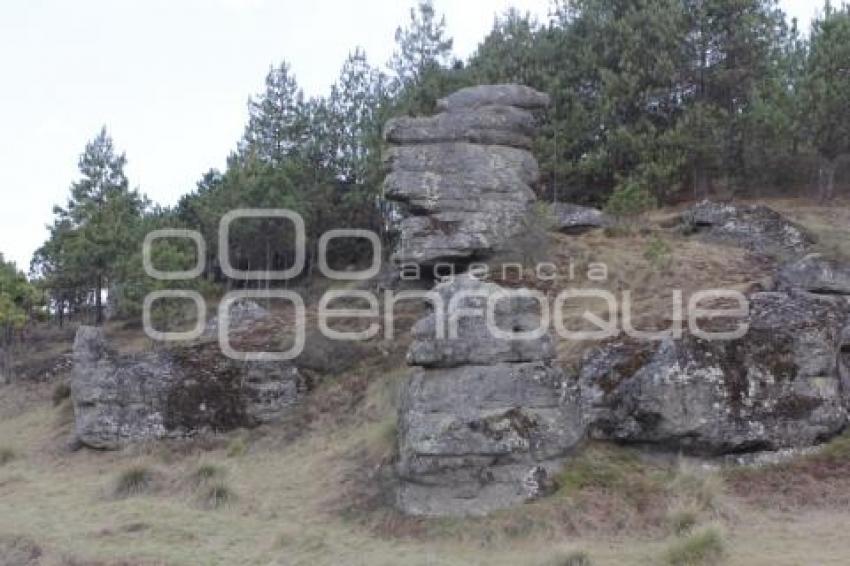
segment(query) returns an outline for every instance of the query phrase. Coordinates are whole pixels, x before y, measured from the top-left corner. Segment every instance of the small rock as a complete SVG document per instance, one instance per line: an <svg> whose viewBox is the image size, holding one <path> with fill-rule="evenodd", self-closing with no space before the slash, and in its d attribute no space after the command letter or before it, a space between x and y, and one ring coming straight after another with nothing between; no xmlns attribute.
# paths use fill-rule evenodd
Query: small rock
<svg viewBox="0 0 850 566"><path fill-rule="evenodd" d="M556 203L551 206L555 221L555 229L563 233L575 235L582 234L593 230L607 227L613 224L612 219L603 212L597 209L574 204L564 203Z"/></svg>

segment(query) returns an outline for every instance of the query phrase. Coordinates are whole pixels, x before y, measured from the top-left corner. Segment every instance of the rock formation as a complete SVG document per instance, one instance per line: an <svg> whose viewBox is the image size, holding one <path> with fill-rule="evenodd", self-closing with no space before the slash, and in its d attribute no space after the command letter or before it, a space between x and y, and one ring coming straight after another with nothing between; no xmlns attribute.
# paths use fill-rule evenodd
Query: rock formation
<svg viewBox="0 0 850 566"><path fill-rule="evenodd" d="M147 352L134 355L119 355L109 350L101 329L83 326L78 330L74 345L74 365L71 381L71 390L75 419L75 432L78 440L88 447L113 449L130 442L190 436L201 431L225 431L240 427L250 427L273 421L281 416L296 403L305 386L296 369L290 364L239 362L224 357L215 346L201 345L168 351Z"/></svg>
<svg viewBox="0 0 850 566"><path fill-rule="evenodd" d="M564 203L554 203L552 207L556 230L566 234L577 235L597 229L604 228L612 225L613 221L610 217L600 210L593 208L574 204Z"/></svg>
<svg viewBox="0 0 850 566"><path fill-rule="evenodd" d="M725 203L702 201L681 215L683 228L686 232L697 232L708 240L742 247L758 253L782 256L798 256L805 253L814 242L813 236L775 211L765 206L734 205Z"/></svg>
<svg viewBox="0 0 850 566"><path fill-rule="evenodd" d="M799 289L819 294L844 295L850 297L850 265L842 264L837 261L828 259L821 254L811 254L801 259L784 265L778 272L777 283L780 289Z"/></svg>
<svg viewBox="0 0 850 566"><path fill-rule="evenodd" d="M390 120L385 128L385 138L391 145L385 156L390 172L384 183L385 197L401 202L406 216L400 223L400 244L394 255L395 262L431 265L441 262L468 262L508 248L512 238L526 230L528 213L535 198L532 188L539 180L538 164L529 150L535 127L534 111L548 106L548 95L517 85L491 85L463 89L438 102L441 113L433 117L417 118L404 117Z"/></svg>
<svg viewBox="0 0 850 566"><path fill-rule="evenodd" d="M458 301L457 308L477 312L459 319L457 337L436 338L438 318L434 312L415 325L408 361L418 367L402 389L399 416L399 477L398 506L405 512L417 515L459 515L482 514L544 495L553 485L553 476L569 453L584 435L576 394L561 369L552 364L554 353L549 335L522 341L497 336L486 327L484 314L488 300L497 300L494 319L499 328L520 333L537 328L539 320L533 299L502 296L504 290L495 284L479 281L469 275L461 275L435 288L446 304L459 293L471 293Z"/></svg>
<svg viewBox="0 0 850 566"><path fill-rule="evenodd" d="M618 339L590 352L583 361L580 378L583 411L592 437L630 443L647 444L708 455L809 446L839 433L845 427L847 388L842 386L838 366L842 348L842 331L849 317L842 298L816 295L797 291L757 293L750 297L750 331L742 338L729 341L707 341L691 336L657 343L637 343Z"/></svg>

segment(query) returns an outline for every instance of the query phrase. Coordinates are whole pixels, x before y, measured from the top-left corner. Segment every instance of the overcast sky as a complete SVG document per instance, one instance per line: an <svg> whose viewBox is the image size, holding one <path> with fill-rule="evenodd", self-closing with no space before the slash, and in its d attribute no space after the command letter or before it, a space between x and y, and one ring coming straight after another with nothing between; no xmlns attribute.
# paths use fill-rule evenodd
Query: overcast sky
<svg viewBox="0 0 850 566"><path fill-rule="evenodd" d="M53 205L66 202L69 185L77 177L76 162L86 142L106 124L120 150L127 152L130 183L161 204L174 204L210 167L220 167L242 133L247 117L247 97L260 91L270 65L286 58L307 94L325 94L350 49L362 45L373 64L384 64L392 54L395 28L407 19L412 0L2 0L0 7L0 219L0 251L26 269L32 253L46 237L45 225L51 221ZM550 0L434 0L438 10L445 13L457 56L467 57L491 27L494 15L512 5L545 18ZM804 21L804 30L816 8L807 0L781 0L784 9Z"/></svg>

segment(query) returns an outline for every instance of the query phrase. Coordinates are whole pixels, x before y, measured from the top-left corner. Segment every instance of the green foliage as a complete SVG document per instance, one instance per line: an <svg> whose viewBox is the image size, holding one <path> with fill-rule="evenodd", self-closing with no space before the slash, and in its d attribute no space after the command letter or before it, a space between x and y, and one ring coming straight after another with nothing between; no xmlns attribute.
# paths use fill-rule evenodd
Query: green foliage
<svg viewBox="0 0 850 566"><path fill-rule="evenodd" d="M657 206L657 201L645 185L633 179L628 179L618 185L609 199L605 207L605 211L616 218L621 219L633 219L647 212Z"/></svg>
<svg viewBox="0 0 850 566"><path fill-rule="evenodd" d="M720 563L725 553L725 547L722 536L716 528L707 528L691 534L673 544L667 551L665 555L665 563L675 566L706 566Z"/></svg>
<svg viewBox="0 0 850 566"><path fill-rule="evenodd" d="M0 345L7 344L12 340L14 331L22 329L31 317L34 309L40 306L41 297L36 287L31 284L23 273L19 271L14 262L6 262L1 252L0 255Z"/></svg>

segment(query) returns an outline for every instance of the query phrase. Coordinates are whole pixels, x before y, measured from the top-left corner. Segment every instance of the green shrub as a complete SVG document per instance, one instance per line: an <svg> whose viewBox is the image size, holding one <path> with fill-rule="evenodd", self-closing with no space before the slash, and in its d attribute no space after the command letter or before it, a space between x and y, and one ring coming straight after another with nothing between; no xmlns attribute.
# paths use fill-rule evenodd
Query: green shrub
<svg viewBox="0 0 850 566"><path fill-rule="evenodd" d="M657 206L657 201L648 188L643 184L632 179L628 179L619 183L605 206L605 212L620 220L629 219L633 219L649 211Z"/></svg>
<svg viewBox="0 0 850 566"><path fill-rule="evenodd" d="M708 528L690 535L674 543L668 550L665 556L665 562L672 566L706 566L718 564L724 556L725 549L721 534L714 528Z"/></svg>
<svg viewBox="0 0 850 566"><path fill-rule="evenodd" d="M135 466L123 471L119 476L116 482L114 493L117 497L129 497L146 493L152 489L154 481L154 474L149 468L142 466Z"/></svg>

